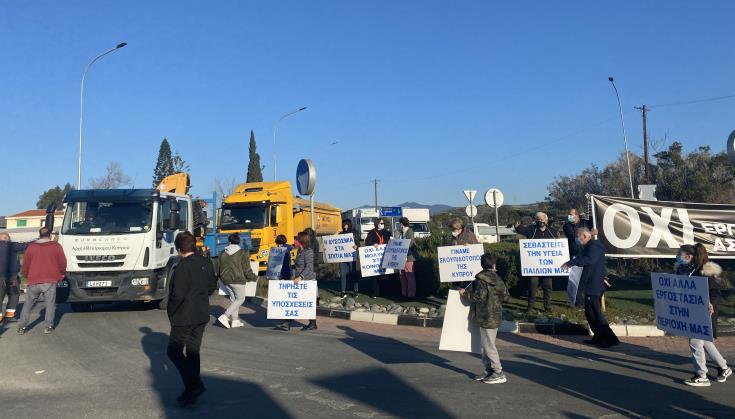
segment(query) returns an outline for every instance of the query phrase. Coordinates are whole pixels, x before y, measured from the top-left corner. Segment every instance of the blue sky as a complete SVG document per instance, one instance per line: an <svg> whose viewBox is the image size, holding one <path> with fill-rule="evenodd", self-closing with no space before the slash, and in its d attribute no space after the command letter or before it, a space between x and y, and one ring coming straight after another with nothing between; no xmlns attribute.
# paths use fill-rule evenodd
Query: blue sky
<svg viewBox="0 0 735 419"><path fill-rule="evenodd" d="M125 40L130 45L98 61L89 73L85 98L85 150L83 181L102 174L109 161L118 161L139 187L149 187L161 138L166 137L190 164L194 195L210 195L216 180L245 179L249 131L254 128L267 180L272 177L272 125L282 114L305 105L309 109L280 123L277 147L279 178L292 180L299 158L313 158L318 170L317 199L348 208L372 202L372 178L380 178L380 200L383 205L409 201L463 205L462 189L502 188L509 203L526 203L545 198L547 184L556 176L573 174L592 163L605 165L623 150L615 97L606 77L613 74L621 92L632 151L641 151L641 118L632 106L661 104L735 94L735 51L731 29L735 3L710 1L705 9L687 1L556 2L426 1L197 1L45 1L5 0L0 3L0 133L5 181L0 182L0 215L33 208L39 194L47 188L76 180L80 77L84 65L97 54ZM706 144L720 151L734 126L735 99L688 105L653 108L648 121L651 137L682 141L687 149Z"/></svg>

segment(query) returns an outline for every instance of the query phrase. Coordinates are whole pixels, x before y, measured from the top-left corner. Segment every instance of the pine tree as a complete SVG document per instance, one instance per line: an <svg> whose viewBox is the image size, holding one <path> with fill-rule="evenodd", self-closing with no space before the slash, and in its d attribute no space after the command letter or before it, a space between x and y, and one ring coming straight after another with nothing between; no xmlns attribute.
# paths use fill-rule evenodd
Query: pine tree
<svg viewBox="0 0 735 419"><path fill-rule="evenodd" d="M256 145L255 138L253 130L251 130L249 144L249 161L246 179L246 183L257 182L263 182L262 168L260 164L260 157L256 150Z"/></svg>
<svg viewBox="0 0 735 419"><path fill-rule="evenodd" d="M164 178L174 173L173 162L170 145L166 138L164 138L161 143L157 161L153 177L153 186L155 189Z"/></svg>

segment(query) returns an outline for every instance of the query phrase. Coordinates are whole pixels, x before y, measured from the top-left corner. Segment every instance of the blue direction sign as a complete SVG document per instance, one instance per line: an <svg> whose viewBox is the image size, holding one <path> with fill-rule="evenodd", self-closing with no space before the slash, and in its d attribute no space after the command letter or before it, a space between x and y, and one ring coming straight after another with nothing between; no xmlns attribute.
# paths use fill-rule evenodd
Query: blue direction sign
<svg viewBox="0 0 735 419"><path fill-rule="evenodd" d="M380 216L383 217L401 217L403 216L401 207L381 207L380 210Z"/></svg>

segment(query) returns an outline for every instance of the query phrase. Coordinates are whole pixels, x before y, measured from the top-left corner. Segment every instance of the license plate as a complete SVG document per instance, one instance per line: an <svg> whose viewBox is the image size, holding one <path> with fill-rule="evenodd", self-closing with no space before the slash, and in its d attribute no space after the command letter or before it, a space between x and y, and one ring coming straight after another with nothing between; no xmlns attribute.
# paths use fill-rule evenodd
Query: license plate
<svg viewBox="0 0 735 419"><path fill-rule="evenodd" d="M85 287L87 288L104 287L111 287L112 285L112 281L86 281Z"/></svg>

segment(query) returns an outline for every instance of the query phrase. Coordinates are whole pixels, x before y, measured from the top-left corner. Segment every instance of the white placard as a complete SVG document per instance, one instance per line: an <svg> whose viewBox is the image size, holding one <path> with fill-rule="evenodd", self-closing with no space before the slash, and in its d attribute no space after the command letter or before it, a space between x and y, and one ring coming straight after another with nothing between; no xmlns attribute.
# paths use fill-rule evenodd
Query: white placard
<svg viewBox="0 0 735 419"><path fill-rule="evenodd" d="M324 256L327 263L354 262L357 256L355 248L354 235L352 234L340 234L321 237L324 248Z"/></svg>
<svg viewBox="0 0 735 419"><path fill-rule="evenodd" d="M443 324L439 348L441 350L481 353L481 342L479 326L471 317L471 306L469 302L461 298L458 291L454 290L449 290Z"/></svg>
<svg viewBox="0 0 735 419"><path fill-rule="evenodd" d="M573 307L577 304L576 297L577 297L583 268L576 266L572 266L569 271L569 277L567 287L567 295L569 304Z"/></svg>
<svg viewBox="0 0 735 419"><path fill-rule="evenodd" d="M412 239L390 239L385 249L381 267L384 269L404 270L406 263L409 249Z"/></svg>
<svg viewBox="0 0 735 419"><path fill-rule="evenodd" d="M267 319L292 319L311 320L316 319L317 281L301 281L295 285L293 281L277 280L273 280L269 282L268 291Z"/></svg>
<svg viewBox="0 0 735 419"><path fill-rule="evenodd" d="M570 272L566 269L560 269L562 265L570 260L569 253L568 243L567 239L523 239L519 241L521 261L521 276L532 277L568 276Z"/></svg>
<svg viewBox="0 0 735 419"><path fill-rule="evenodd" d="M651 273L651 277L657 328L668 333L712 342L712 319L709 313L709 296L708 277L689 277L685 275L678 275L658 273Z"/></svg>
<svg viewBox="0 0 735 419"><path fill-rule="evenodd" d="M270 280L276 280L280 279L281 271L283 267L285 257L288 249L285 247L272 247L269 251L269 255L267 265L266 278Z"/></svg>
<svg viewBox="0 0 735 419"><path fill-rule="evenodd" d="M395 271L391 269L381 269L382 261L386 245L380 245L376 246L363 246L358 249L362 277L369 277L387 274L391 274Z"/></svg>
<svg viewBox="0 0 735 419"><path fill-rule="evenodd" d="M471 245L445 246L437 248L440 278L440 282L471 281L475 280L475 275L482 271L480 259L484 252L483 244L473 244Z"/></svg>

